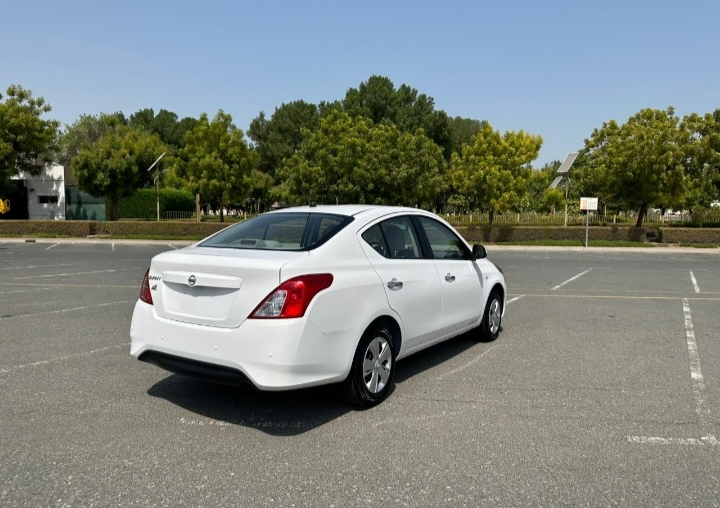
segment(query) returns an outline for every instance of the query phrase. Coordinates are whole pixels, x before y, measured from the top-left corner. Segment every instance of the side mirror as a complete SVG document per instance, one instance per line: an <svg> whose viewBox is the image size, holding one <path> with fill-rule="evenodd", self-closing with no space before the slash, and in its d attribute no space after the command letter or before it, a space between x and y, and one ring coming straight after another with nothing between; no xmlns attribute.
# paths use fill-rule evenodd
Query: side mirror
<svg viewBox="0 0 720 508"><path fill-rule="evenodd" d="M487 257L487 252L484 246L476 244L475 244L472 251L473 255L473 259L477 260L478 259L483 259Z"/></svg>

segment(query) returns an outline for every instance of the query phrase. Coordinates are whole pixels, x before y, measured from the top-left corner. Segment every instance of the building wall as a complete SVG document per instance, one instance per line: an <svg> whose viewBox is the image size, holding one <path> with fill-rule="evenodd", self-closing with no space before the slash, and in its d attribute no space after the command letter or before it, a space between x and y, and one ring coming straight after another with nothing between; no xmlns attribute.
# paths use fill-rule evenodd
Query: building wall
<svg viewBox="0 0 720 508"><path fill-rule="evenodd" d="M28 211L29 219L36 219L65 220L65 194L64 167L59 165L53 165L47 164L39 175L35 176L27 174L21 174L13 179L24 180L27 189L28 203Z"/></svg>

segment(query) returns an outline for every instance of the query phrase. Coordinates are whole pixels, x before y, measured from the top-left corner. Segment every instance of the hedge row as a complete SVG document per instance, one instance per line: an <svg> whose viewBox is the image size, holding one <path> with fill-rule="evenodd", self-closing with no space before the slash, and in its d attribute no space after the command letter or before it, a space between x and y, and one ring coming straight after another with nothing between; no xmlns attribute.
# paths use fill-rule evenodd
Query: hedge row
<svg viewBox="0 0 720 508"><path fill-rule="evenodd" d="M168 221L160 222L121 222L75 221L44 221L11 220L7 221L0 221L0 235L11 235L16 236L41 234L77 237L84 237L97 235L138 236L145 236L154 235L204 238L230 225L226 223L212 222L172 222Z"/></svg>
<svg viewBox="0 0 720 508"><path fill-rule="evenodd" d="M720 229L700 228L682 228L673 227L669 228L660 228L660 238L662 242L667 243L715 243L720 244Z"/></svg>
<svg viewBox="0 0 720 508"><path fill-rule="evenodd" d="M543 240L585 240L585 228L579 228L558 226L554 227L498 226L490 228L489 226L475 227L454 226L469 242L519 242ZM589 240L623 241L644 242L646 237L646 228L641 228L612 226L608 227L589 227Z"/></svg>
<svg viewBox="0 0 720 508"><path fill-rule="evenodd" d="M121 236L170 236L203 238L231 225L227 223L211 222L171 221L155 222L135 221L101 222L94 221L0 220L0 236L5 235L19 236L36 234L79 237L98 235ZM511 226L483 227L456 225L457 230L470 242L521 242L543 240L584 240L585 234L584 228ZM667 243L720 243L720 229L696 228L672 228L660 228L660 241ZM589 227L589 240L628 241L643 242L647 234L646 228L621 227L612 226L608 227Z"/></svg>
<svg viewBox="0 0 720 508"><path fill-rule="evenodd" d="M139 189L133 196L118 199L118 217L132 219L157 219L157 195L155 189ZM182 190L172 189L160 189L160 210L161 218L165 211L179 211L190 212L195 211L195 198L191 192ZM110 209L109 203L106 203L106 210Z"/></svg>

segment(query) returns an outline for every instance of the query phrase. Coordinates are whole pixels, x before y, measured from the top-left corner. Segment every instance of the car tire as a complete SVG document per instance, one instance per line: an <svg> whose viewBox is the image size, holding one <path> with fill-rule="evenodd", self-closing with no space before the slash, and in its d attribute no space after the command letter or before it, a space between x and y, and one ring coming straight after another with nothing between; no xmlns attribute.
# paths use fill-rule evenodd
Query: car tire
<svg viewBox="0 0 720 508"><path fill-rule="evenodd" d="M491 342L497 339L500 334L503 305L502 299L497 292L492 291L487 301L483 316L481 325L478 329L478 339L482 342Z"/></svg>
<svg viewBox="0 0 720 508"><path fill-rule="evenodd" d="M349 403L357 407L366 408L374 406L383 401L389 394L394 375L396 361L392 336L388 330L381 326L370 328L363 335L355 352L350 372L344 383L345 396Z"/></svg>

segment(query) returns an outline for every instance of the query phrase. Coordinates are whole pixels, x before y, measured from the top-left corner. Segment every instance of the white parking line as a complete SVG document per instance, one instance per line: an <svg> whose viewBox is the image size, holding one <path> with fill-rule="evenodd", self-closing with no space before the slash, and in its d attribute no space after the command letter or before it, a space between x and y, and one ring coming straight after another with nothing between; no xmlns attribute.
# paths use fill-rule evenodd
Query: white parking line
<svg viewBox="0 0 720 508"><path fill-rule="evenodd" d="M8 291L0 291L0 296L2 295L19 293L35 291L42 290L52 289L52 287L37 287L37 288Z"/></svg>
<svg viewBox="0 0 720 508"><path fill-rule="evenodd" d="M167 245L172 248L177 250L179 248L173 245L168 243Z"/></svg>
<svg viewBox="0 0 720 508"><path fill-rule="evenodd" d="M693 271L690 271L691 282L692 282L694 289L696 293L700 293L700 290L695 277Z"/></svg>
<svg viewBox="0 0 720 508"><path fill-rule="evenodd" d="M695 409L699 426L707 429L709 425L708 417L710 412L705 406L705 394L706 388L701 368L700 360L688 299L684 298L682 302L689 360L693 394L695 401ZM653 436L627 436L628 442L638 444L671 445L702 445L719 446L720 442L714 435L709 434L700 438L668 438Z"/></svg>
<svg viewBox="0 0 720 508"><path fill-rule="evenodd" d="M46 250L49 250L57 246L58 244L59 246L59 242L57 243L56 243L46 248Z"/></svg>
<svg viewBox="0 0 720 508"><path fill-rule="evenodd" d="M706 389L701 369L700 359L694 332L694 329L690 312L688 299L683 299L683 306L688 352L690 363L691 378L693 383L693 392L696 404L696 413L698 416L698 422L703 426L707 425L707 417L708 411L704 406L704 393Z"/></svg>
<svg viewBox="0 0 720 508"><path fill-rule="evenodd" d="M700 438L668 438L644 436L628 436L628 440L630 443L643 444L669 445L703 445L718 446L720 443L714 436L711 435Z"/></svg>
<svg viewBox="0 0 720 508"><path fill-rule="evenodd" d="M110 244L112 245L112 250L114 253L115 249L115 243Z"/></svg>
<svg viewBox="0 0 720 508"><path fill-rule="evenodd" d="M592 270L592 268L589 269L575 276L556 286L551 289L552 290L556 290L565 285L577 279Z"/></svg>
<svg viewBox="0 0 720 508"><path fill-rule="evenodd" d="M17 370L44 365L61 361L76 357L89 356L101 352L128 346L131 343L125 343L109 346L86 352L68 355L26 364L16 365L8 368L0 369L0 374L5 374Z"/></svg>
<svg viewBox="0 0 720 508"><path fill-rule="evenodd" d="M513 302L517 301L525 296L526 295L520 295L518 296L513 298L507 301L507 304L513 303Z"/></svg>
<svg viewBox="0 0 720 508"><path fill-rule="evenodd" d="M102 273L111 273L120 271L137 270L139 269L135 267L131 268L125 268L105 270L101 270L82 272L77 272L56 274L40 275L32 276L16 277L12 279L14 280L36 278L58 277L80 275Z"/></svg>
<svg viewBox="0 0 720 508"><path fill-rule="evenodd" d="M8 317L0 318L0 321L11 319L26 317L49 314L54 314L75 311L83 310L87 309L128 303L132 301L119 301L113 302L99 304L73 308L39 312L35 313L13 315Z"/></svg>

